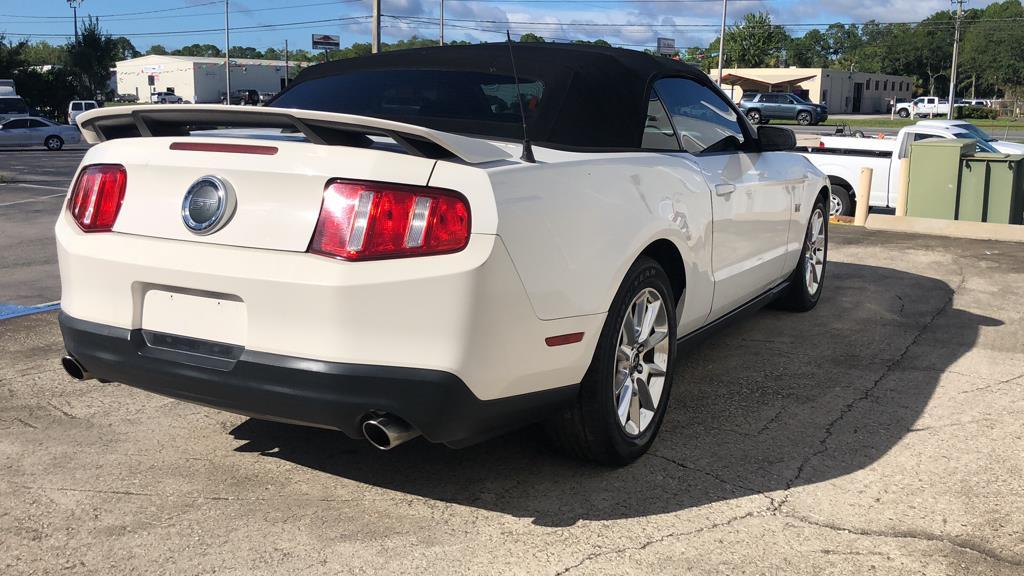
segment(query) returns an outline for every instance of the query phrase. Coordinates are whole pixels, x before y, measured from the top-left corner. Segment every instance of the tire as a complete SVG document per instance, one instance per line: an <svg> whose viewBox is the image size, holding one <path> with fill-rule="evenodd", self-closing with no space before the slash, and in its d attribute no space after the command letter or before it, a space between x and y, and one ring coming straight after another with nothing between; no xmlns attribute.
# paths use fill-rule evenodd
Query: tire
<svg viewBox="0 0 1024 576"><path fill-rule="evenodd" d="M831 184L831 198L829 216L853 216L855 208L850 192L846 187L838 184Z"/></svg>
<svg viewBox="0 0 1024 576"><path fill-rule="evenodd" d="M64 145L64 141L61 137L54 135L49 135L44 141L44 145L48 150L53 151L58 151L62 149Z"/></svg>
<svg viewBox="0 0 1024 576"><path fill-rule="evenodd" d="M827 259L828 221L824 195L819 195L812 208L798 264L790 276L788 289L782 294L777 302L778 307L797 312L806 312L812 310L819 301L823 289ZM813 273L817 281L812 289L809 275ZM813 252L814 256L809 257Z"/></svg>
<svg viewBox="0 0 1024 576"><path fill-rule="evenodd" d="M747 117L750 122L756 126L763 123L762 116L760 112L756 110L751 111L747 112Z"/></svg>
<svg viewBox="0 0 1024 576"><path fill-rule="evenodd" d="M581 383L577 403L548 422L547 430L555 445L572 456L612 466L627 465L643 455L653 443L664 418L670 396L676 345L676 317L669 279L660 265L653 260L642 256L632 265L614 299L597 344L591 364ZM640 311L654 309L648 337L640 342L637 334L646 328L631 321L636 316L647 316ZM639 345L653 340L654 344L643 347ZM661 303L655 309L653 302Z"/></svg>
<svg viewBox="0 0 1024 576"><path fill-rule="evenodd" d="M901 118L905 119L910 117L910 111L904 108L905 109L900 109L897 113L897 115Z"/></svg>
<svg viewBox="0 0 1024 576"><path fill-rule="evenodd" d="M804 126L809 126L812 122L812 117L811 113L804 111L797 113L796 121L799 125Z"/></svg>

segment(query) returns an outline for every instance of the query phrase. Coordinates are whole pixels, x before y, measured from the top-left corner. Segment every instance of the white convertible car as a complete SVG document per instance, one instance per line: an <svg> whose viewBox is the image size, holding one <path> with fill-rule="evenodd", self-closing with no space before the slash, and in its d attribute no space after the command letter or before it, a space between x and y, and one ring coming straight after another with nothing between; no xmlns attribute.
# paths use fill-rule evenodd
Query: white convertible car
<svg viewBox="0 0 1024 576"><path fill-rule="evenodd" d="M828 181L805 158L785 151L796 145L791 131L771 126L752 127L708 77L693 67L632 51L571 45L496 44L399 51L310 67L267 107L243 109L214 105L120 107L86 112L78 120L93 148L85 156L56 227L63 295L60 322L67 352L62 364L75 378L108 380L253 417L330 428L388 449L416 436L457 448L534 421L545 420L556 442L572 454L611 464L629 463L649 449L665 415L673 379L677 341L697 336L744 311L772 301L799 312L813 308L821 295L827 250Z"/></svg>

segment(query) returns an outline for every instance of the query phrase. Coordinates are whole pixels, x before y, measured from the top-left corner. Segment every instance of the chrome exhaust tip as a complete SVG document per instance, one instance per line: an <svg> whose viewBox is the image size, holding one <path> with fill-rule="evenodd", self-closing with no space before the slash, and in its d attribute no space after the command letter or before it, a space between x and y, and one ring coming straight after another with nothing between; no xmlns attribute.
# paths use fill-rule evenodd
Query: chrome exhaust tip
<svg viewBox="0 0 1024 576"><path fill-rule="evenodd" d="M80 381L92 379L94 377L81 364L77 359L70 355L66 355L62 357L61 362L62 366L68 375L75 379Z"/></svg>
<svg viewBox="0 0 1024 576"><path fill-rule="evenodd" d="M377 448L383 450L389 450L407 441L419 436L420 432L402 419L389 415L373 418L365 421L362 426L363 433L368 442Z"/></svg>

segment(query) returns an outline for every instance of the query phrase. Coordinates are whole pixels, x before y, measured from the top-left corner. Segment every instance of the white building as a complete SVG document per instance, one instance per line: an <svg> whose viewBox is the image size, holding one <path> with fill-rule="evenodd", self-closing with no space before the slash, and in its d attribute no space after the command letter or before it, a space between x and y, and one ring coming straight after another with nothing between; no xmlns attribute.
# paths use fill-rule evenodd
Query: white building
<svg viewBox="0 0 1024 576"><path fill-rule="evenodd" d="M219 103L225 94L224 58L217 58L159 55L149 55L116 62L117 90L118 94L136 94L142 102L148 101L150 93L163 91L172 92L184 99L196 103ZM232 58L230 69L232 90L247 89L275 93L282 89L286 75L285 61L238 59ZM290 67L294 70L305 63L290 62Z"/></svg>
<svg viewBox="0 0 1024 576"><path fill-rule="evenodd" d="M910 100L914 87L912 78L904 76L856 72L833 69L809 68L783 68L727 69L723 71L722 88L738 102L744 91L767 92L790 92L795 93L813 102L827 105L830 113L876 114L887 113L894 102ZM711 70L711 79L717 79L717 70Z"/></svg>

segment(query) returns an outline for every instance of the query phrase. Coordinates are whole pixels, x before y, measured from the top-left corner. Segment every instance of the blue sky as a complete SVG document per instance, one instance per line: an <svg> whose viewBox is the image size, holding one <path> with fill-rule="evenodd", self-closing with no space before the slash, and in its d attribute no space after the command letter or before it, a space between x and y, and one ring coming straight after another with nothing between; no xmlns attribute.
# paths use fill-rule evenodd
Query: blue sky
<svg viewBox="0 0 1024 576"><path fill-rule="evenodd" d="M705 45L717 35L722 5L719 0L595 0L445 0L446 39L495 41L502 39L506 27L515 35L528 32L559 40L604 38L614 44L635 48L654 47L658 36L675 37L677 46ZM310 48L311 33L341 35L343 45L370 40L370 0L231 0L232 45L282 48L286 38L292 48ZM168 0L142 3L137 0L83 0L78 16L99 15L101 26L111 34L128 36L140 51L159 43L170 49L193 43L223 44L223 0ZM752 11L769 11L777 23L791 25L790 34L800 35L812 25L833 22L914 21L950 6L947 1L845 0L729 0L729 23ZM26 38L61 43L73 33L70 8L64 0L29 2L0 0L0 31L11 40ZM384 40L390 41L414 35L437 38L440 0L382 0ZM977 1L970 4L977 9L991 2Z"/></svg>

